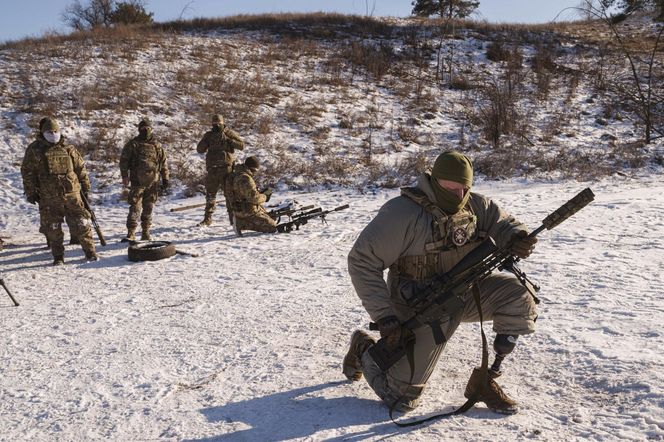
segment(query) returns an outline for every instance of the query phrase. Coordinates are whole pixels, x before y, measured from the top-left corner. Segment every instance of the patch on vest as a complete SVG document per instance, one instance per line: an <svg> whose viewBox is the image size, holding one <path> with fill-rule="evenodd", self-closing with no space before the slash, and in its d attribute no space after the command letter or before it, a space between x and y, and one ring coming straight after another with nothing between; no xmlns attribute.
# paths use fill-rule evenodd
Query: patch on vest
<svg viewBox="0 0 664 442"><path fill-rule="evenodd" d="M465 228L463 227L455 227L453 233L452 237L453 243L457 246L461 246L465 245L468 241L468 235Z"/></svg>

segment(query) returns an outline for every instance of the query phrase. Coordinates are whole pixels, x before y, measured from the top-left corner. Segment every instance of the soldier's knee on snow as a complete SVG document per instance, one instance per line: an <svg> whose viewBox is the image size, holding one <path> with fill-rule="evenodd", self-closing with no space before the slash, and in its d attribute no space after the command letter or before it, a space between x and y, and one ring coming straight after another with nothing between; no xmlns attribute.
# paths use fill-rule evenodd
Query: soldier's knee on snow
<svg viewBox="0 0 664 442"><path fill-rule="evenodd" d="M494 350L498 355L505 356L511 353L515 348L518 337L518 335L497 334L493 344Z"/></svg>

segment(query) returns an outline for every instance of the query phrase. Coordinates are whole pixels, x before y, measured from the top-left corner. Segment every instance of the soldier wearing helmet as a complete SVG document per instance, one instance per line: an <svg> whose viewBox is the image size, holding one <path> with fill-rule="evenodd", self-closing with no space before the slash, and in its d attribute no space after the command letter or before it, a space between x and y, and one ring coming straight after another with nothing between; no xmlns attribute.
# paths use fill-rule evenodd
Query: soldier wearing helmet
<svg viewBox="0 0 664 442"><path fill-rule="evenodd" d="M212 222L212 215L215 210L217 193L221 190L226 194L225 185L226 180L232 169L236 150L244 150L244 143L238 133L225 126L223 116L217 114L212 116L212 128L204 134L197 146L197 153L206 154L206 202L204 218L199 226L209 226ZM230 222L233 224L233 213L231 208L227 207Z"/></svg>

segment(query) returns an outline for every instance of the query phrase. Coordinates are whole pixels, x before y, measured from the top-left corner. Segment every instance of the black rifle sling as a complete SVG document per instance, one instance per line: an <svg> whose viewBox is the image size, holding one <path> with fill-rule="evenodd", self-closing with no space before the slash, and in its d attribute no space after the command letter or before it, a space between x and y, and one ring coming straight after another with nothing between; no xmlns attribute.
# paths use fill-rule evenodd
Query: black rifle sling
<svg viewBox="0 0 664 442"><path fill-rule="evenodd" d="M404 397L403 395L392 404L389 409L389 415L391 420L399 427L409 427L419 425L426 422L465 413L479 401L480 397L480 391L476 390L464 404L452 412L436 414L426 418L405 422L398 422L393 418L393 413L397 404ZM472 289L475 302L480 320L480 326L482 341L482 358L480 370L481 370L481 385L488 386L488 348L487 339L483 327L483 316L481 306L479 286L475 283ZM412 384L414 373L414 339L407 349L407 356L411 371L410 381L409 384Z"/></svg>

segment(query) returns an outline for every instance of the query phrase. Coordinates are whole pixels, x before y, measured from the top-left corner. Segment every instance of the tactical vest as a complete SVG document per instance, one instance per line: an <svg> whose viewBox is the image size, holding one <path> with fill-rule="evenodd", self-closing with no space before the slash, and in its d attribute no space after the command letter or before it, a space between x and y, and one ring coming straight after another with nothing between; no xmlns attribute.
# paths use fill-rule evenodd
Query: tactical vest
<svg viewBox="0 0 664 442"><path fill-rule="evenodd" d="M44 154L46 161L46 170L49 175L66 175L69 173L74 173L73 163L70 155L65 146L57 144L44 150Z"/></svg>
<svg viewBox="0 0 664 442"><path fill-rule="evenodd" d="M220 167L226 167L233 162L234 156L233 158L234 149L229 138L225 133L225 128L223 128L219 131L210 131L206 134L208 139L208 150L206 158L206 164L207 168Z"/></svg>
<svg viewBox="0 0 664 442"><path fill-rule="evenodd" d="M477 242L486 236L486 232L479 232L477 228L477 218L469 204L455 214L449 215L430 201L427 197L419 188L402 188L402 195L410 199L422 207L433 217L432 236L432 241L425 245L425 255L419 255L401 256L389 269L392 274L401 278L417 281L426 280L444 271L442 258L444 253L470 245Z"/></svg>
<svg viewBox="0 0 664 442"><path fill-rule="evenodd" d="M132 166L132 173L140 186L149 186L158 180L158 175L160 167L159 164L158 145L153 142L144 142L134 141L134 150L135 154Z"/></svg>

